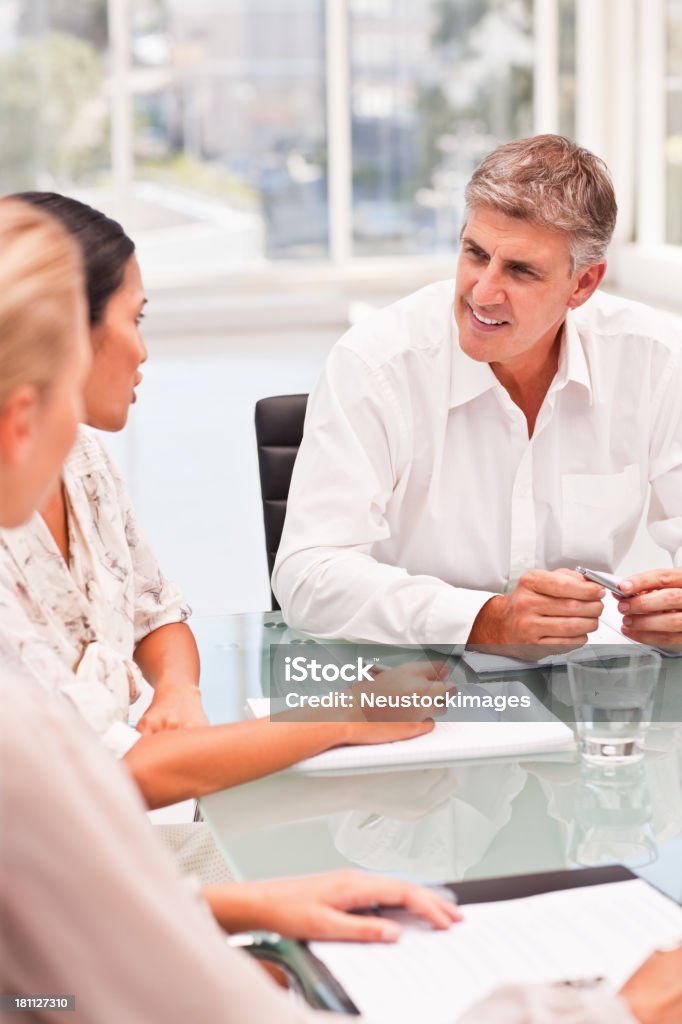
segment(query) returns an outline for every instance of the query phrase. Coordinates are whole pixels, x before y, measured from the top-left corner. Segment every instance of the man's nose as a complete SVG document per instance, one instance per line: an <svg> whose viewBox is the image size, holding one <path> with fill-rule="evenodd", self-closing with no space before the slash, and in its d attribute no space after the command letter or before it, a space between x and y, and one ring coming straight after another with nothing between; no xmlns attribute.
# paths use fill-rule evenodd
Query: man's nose
<svg viewBox="0 0 682 1024"><path fill-rule="evenodd" d="M497 269L489 263L485 268L480 271L477 281L472 291L472 298L477 305L486 306L500 305L505 301L506 295Z"/></svg>

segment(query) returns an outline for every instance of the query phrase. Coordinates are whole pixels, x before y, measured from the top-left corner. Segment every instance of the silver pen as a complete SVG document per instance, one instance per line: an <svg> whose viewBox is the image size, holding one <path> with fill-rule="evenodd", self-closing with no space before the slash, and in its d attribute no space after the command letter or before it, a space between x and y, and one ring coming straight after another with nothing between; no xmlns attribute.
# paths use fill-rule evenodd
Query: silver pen
<svg viewBox="0 0 682 1024"><path fill-rule="evenodd" d="M610 576L586 568L581 566L576 566L575 571L583 575L586 579L596 583L604 587L620 598L626 598L627 596L617 585Z"/></svg>

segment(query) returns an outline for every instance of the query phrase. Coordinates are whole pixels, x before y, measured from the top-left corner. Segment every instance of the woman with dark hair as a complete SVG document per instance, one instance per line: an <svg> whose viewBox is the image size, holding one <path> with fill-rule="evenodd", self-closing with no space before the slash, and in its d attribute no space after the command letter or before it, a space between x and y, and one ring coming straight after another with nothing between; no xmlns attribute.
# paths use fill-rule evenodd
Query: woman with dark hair
<svg viewBox="0 0 682 1024"><path fill-rule="evenodd" d="M110 749L124 760L151 808L198 796L281 769L301 759L339 744L387 742L428 732L431 722L370 722L345 718L307 721L285 722L270 730L268 721L250 721L207 727L198 691L199 663L194 639L184 620L190 613L177 588L166 580L140 530L121 479L96 433L82 426L51 500L19 531L0 531L0 600L19 609L32 634L22 640L27 661L52 660L70 673L63 687ZM90 311L91 368L84 389L84 417L87 425L114 432L124 427L147 354L140 331L145 299L139 267L131 243L117 223L78 201L49 193L25 193L21 198L57 217L81 245L88 296L98 312ZM411 692L416 688L442 690L441 669L427 664L396 669L384 676ZM152 704L136 730L128 724L129 705L137 694L142 673L156 689Z"/></svg>
<svg viewBox="0 0 682 1024"><path fill-rule="evenodd" d="M165 579L141 530L119 473L97 435L82 427L65 465L61 483L25 530L2 538L5 551L22 570L23 598L28 615L67 666L74 670L81 692L77 701L114 753L122 757L143 733L163 729L207 725L198 690L199 662L193 635L183 621L191 614L177 587ZM81 202L53 193L30 192L16 197L53 215L76 240L83 257L93 363L84 390L84 418L88 426L107 431L123 429L147 353L140 330L145 297L134 245L117 222ZM140 694L143 675L154 687L154 698L136 731L127 725L129 706ZM104 685L92 687L93 677Z"/></svg>

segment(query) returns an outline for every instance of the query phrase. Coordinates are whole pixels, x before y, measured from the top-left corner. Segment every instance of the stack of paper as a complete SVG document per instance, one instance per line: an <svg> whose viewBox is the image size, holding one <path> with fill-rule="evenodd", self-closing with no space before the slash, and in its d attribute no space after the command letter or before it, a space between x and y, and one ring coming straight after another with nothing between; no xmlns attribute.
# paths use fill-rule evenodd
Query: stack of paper
<svg viewBox="0 0 682 1024"><path fill-rule="evenodd" d="M437 723L430 733L413 739L377 744L338 747L298 763L290 770L314 773L324 771L450 762L475 758L510 756L527 756L574 749L574 738L572 730L547 711L545 721L473 721ZM265 717L271 712L269 698L253 698L246 701L250 712L255 717Z"/></svg>
<svg viewBox="0 0 682 1024"><path fill-rule="evenodd" d="M549 982L604 977L616 990L656 948L682 941L682 908L640 879L572 889L506 901L463 906L464 921L445 931L436 931L401 912L388 912L404 924L400 940L395 945L312 942L310 949L330 970L362 1013L373 1021L389 1021L393 1024L453 1024L461 1014L500 985Z"/></svg>

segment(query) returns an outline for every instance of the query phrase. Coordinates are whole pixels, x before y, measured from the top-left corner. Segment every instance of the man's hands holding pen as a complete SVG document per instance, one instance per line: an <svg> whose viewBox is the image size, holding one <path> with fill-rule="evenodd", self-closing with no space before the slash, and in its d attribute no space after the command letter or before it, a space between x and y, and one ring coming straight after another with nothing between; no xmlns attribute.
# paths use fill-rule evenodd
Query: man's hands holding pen
<svg viewBox="0 0 682 1024"><path fill-rule="evenodd" d="M350 869L320 875L205 887L204 895L216 919L227 931L258 930L275 931L286 938L378 942L392 942L398 939L401 930L395 921L372 914L353 914L348 911L379 907L403 907L422 917L437 929L445 929L463 917L457 906L434 890L397 879L381 877Z"/></svg>

